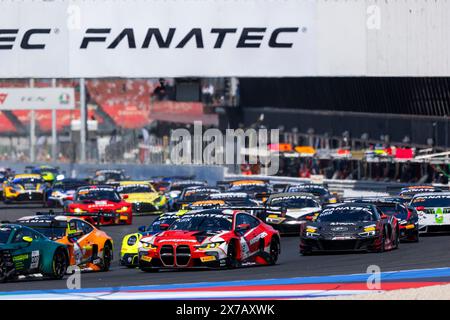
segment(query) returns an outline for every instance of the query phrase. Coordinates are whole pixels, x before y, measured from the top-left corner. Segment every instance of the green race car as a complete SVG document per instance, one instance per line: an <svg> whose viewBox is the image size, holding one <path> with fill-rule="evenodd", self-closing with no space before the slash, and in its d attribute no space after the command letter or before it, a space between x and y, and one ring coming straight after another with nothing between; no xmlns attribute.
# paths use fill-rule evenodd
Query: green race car
<svg viewBox="0 0 450 320"><path fill-rule="evenodd" d="M66 273L69 263L69 256L67 246L50 240L40 233L32 229L25 226L10 224L0 224L0 282L15 278L21 275L36 274L40 273L44 276L54 279L62 279Z"/></svg>

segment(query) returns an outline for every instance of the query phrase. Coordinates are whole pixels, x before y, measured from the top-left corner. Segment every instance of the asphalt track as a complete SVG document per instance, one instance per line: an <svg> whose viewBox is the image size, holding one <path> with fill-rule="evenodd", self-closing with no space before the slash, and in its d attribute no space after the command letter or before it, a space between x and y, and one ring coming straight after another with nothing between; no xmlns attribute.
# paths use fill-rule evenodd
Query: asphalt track
<svg viewBox="0 0 450 320"><path fill-rule="evenodd" d="M446 267L450 267L450 235L422 236L419 243L401 243L400 249L382 253L347 253L306 256L301 256L298 252L298 237L284 237L282 241L281 254L278 264L274 266L254 267L249 267L232 270L211 270L177 271L167 270L156 273L148 273L142 272L138 269L130 269L120 266L118 262L122 237L128 233L135 232L139 226L148 224L155 218L151 216L135 217L132 226L115 226L101 228L114 238L115 258L110 271L102 273L82 273L81 285L83 288L110 287L189 283L246 280L269 279L312 276L365 273L369 265L378 265L382 272L415 269ZM39 279L26 279L0 284L0 292L27 290L41 290L66 289L66 281ZM7 220L12 221L23 216L32 214L43 209L39 207L30 205L7 205L0 204L0 220Z"/></svg>

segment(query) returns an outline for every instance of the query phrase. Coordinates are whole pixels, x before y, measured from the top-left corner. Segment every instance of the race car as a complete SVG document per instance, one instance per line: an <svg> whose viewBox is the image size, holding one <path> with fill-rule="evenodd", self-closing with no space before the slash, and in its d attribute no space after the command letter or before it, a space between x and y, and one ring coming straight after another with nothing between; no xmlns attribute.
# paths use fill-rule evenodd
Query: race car
<svg viewBox="0 0 450 320"><path fill-rule="evenodd" d="M184 189L191 187L204 187L208 186L206 181L194 180L177 180L172 182L171 182L168 189L167 188L166 197L168 198L169 204L169 210L173 210L174 203L177 201Z"/></svg>
<svg viewBox="0 0 450 320"><path fill-rule="evenodd" d="M83 271L108 271L110 267L113 256L113 239L104 232L98 229L86 221L81 219L65 215L56 215L49 213L25 217L18 219L16 223L33 229L51 240L66 246L68 250L69 264L72 266L78 266Z"/></svg>
<svg viewBox="0 0 450 320"><path fill-rule="evenodd" d="M271 185L267 181L261 180L239 180L230 182L230 186L227 190L227 192L242 192L247 194L253 199L265 201L268 195L273 192Z"/></svg>
<svg viewBox="0 0 450 320"><path fill-rule="evenodd" d="M209 195L214 194L220 193L220 190L218 188L198 186L189 187L184 189L179 197L174 202L172 206L174 210L178 210L183 208L194 202L208 199Z"/></svg>
<svg viewBox="0 0 450 320"><path fill-rule="evenodd" d="M337 194L331 193L325 186L318 184L298 184L294 185L290 185L286 186L285 192L297 192L310 193L319 198L322 205L336 203L339 201Z"/></svg>
<svg viewBox="0 0 450 320"><path fill-rule="evenodd" d="M231 206L235 206L237 207L239 206L244 207L259 206L258 202L255 200L250 198L250 197L247 193L241 192L222 192L220 193L215 193L211 194L208 196L208 200L222 200L224 201Z"/></svg>
<svg viewBox="0 0 450 320"><path fill-rule="evenodd" d="M125 176L124 171L125 170L119 169L104 169L100 170L97 170L95 173L93 178L91 178L91 183L94 184L107 184L117 182L124 181L129 179L129 177Z"/></svg>
<svg viewBox="0 0 450 320"><path fill-rule="evenodd" d="M144 271L156 271L163 268L175 269L192 268L232 268L244 265L271 265L276 264L280 251L280 237L277 231L257 218L243 211L224 209L209 209L205 210L197 210L187 213L172 223L167 229L154 235L146 236L141 238L142 246L139 250L139 268Z"/></svg>
<svg viewBox="0 0 450 320"><path fill-rule="evenodd" d="M131 204L125 201L128 198L125 196L121 197L113 186L103 185L94 185L79 188L73 197L70 196L66 198L65 212L76 214L81 218L93 224L105 225L120 224L131 224L133 216Z"/></svg>
<svg viewBox="0 0 450 320"><path fill-rule="evenodd" d="M420 186L410 186L402 188L399 193L399 196L407 201L410 201L414 196L415 195L421 193L429 193L442 192L442 189L429 185L424 185Z"/></svg>
<svg viewBox="0 0 450 320"><path fill-rule="evenodd" d="M88 185L88 181L81 179L76 179L66 178L61 180L54 182L50 188L47 188L44 194L44 198L43 202L45 207L64 207L65 202L67 199L67 197L73 197L77 189L80 187Z"/></svg>
<svg viewBox="0 0 450 320"><path fill-rule="evenodd" d="M35 174L41 175L42 179L47 183L52 184L56 179L59 174L59 170L58 168L46 165L40 165L42 166L30 167L26 167L26 168L30 173Z"/></svg>
<svg viewBox="0 0 450 320"><path fill-rule="evenodd" d="M3 188L4 184L8 179L7 175L4 172L0 171L0 200L3 201Z"/></svg>
<svg viewBox="0 0 450 320"><path fill-rule="evenodd" d="M266 214L265 219L266 223L270 225L283 234L299 234L300 230L300 224L304 223L313 219L322 210L318 198L308 193L295 193L291 192L289 193L284 193L274 194L269 197L265 204L266 208Z"/></svg>
<svg viewBox="0 0 450 320"><path fill-rule="evenodd" d="M170 225L177 219L181 216L188 212L188 210L181 210L177 212L168 212L162 214L151 223L148 227L142 226L138 228L138 232L126 235L122 241L120 263L122 265L130 268L138 266L138 251L140 246L142 245L140 241L143 236L147 236L155 234L162 231L161 226L166 227L164 226Z"/></svg>
<svg viewBox="0 0 450 320"><path fill-rule="evenodd" d="M67 246L63 244L50 240L40 233L32 229L25 226L13 224L0 224L0 283L10 279L14 279L21 275L40 274L53 279L62 279L66 273L69 263L69 255Z"/></svg>
<svg viewBox="0 0 450 320"><path fill-rule="evenodd" d="M343 203L345 204L334 205L324 208L312 222L305 223L300 226L300 254L307 255L315 252L344 251L358 251L381 252L398 248L400 235L398 221L394 216L388 216L384 214L373 204L355 203Z"/></svg>
<svg viewBox="0 0 450 320"><path fill-rule="evenodd" d="M350 202L365 203L370 203L375 205L385 214L389 216L395 216L398 220L400 236L400 241L406 241L419 242L419 227L417 210L413 207L407 204L405 204L402 198L388 197L369 197L367 198L347 198L342 201L346 203Z"/></svg>
<svg viewBox="0 0 450 320"><path fill-rule="evenodd" d="M450 232L450 192L433 192L431 193L427 193L415 194L410 203L418 212L419 222L419 232L423 233L442 232Z"/></svg>
<svg viewBox="0 0 450 320"><path fill-rule="evenodd" d="M143 181L123 181L118 184L116 189L118 193L122 196L127 196L125 201L131 204L133 213L160 213L165 210L167 210L168 203L167 198L156 191L150 183Z"/></svg>
<svg viewBox="0 0 450 320"><path fill-rule="evenodd" d="M15 175L13 179L5 181L3 187L3 200L6 205L13 202L37 202L42 203L45 190L46 186L45 182L39 174L19 174Z"/></svg>

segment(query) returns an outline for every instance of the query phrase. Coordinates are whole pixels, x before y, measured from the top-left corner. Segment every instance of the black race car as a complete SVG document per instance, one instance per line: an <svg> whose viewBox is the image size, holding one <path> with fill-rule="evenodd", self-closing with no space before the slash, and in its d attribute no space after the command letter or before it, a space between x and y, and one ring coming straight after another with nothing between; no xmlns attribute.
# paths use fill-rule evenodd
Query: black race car
<svg viewBox="0 0 450 320"><path fill-rule="evenodd" d="M370 203L375 205L385 214L389 216L395 216L398 220L400 235L400 240L418 242L419 240L419 226L417 210L413 207L404 202L402 198L388 197L370 197L368 198L347 198L342 201L347 203L347 202Z"/></svg>
<svg viewBox="0 0 450 320"><path fill-rule="evenodd" d="M298 234L300 229L301 224L312 220L322 209L318 199L310 193L291 193L286 193L272 194L265 203L265 222L283 234Z"/></svg>
<svg viewBox="0 0 450 320"><path fill-rule="evenodd" d="M318 184L299 184L295 185L287 185L284 192L295 192L310 193L319 198L322 205L334 203L338 203L338 196L330 192L325 186Z"/></svg>
<svg viewBox="0 0 450 320"><path fill-rule="evenodd" d="M399 193L399 197L400 197L406 200L404 201L410 201L416 194L427 193L443 192L444 191L440 188L429 185L425 185L421 186L413 185L414 186L410 186L402 188Z"/></svg>
<svg viewBox="0 0 450 320"><path fill-rule="evenodd" d="M198 186L189 187L184 189L181 194L179 198L173 203L173 209L178 210L182 209L192 203L197 201L208 200L209 195L219 193L221 192L218 188Z"/></svg>
<svg viewBox="0 0 450 320"><path fill-rule="evenodd" d="M373 204L355 203L346 203L327 207L321 211L314 221L302 224L300 228L300 253L305 255L317 251L327 252L328 251L366 251L381 252L397 248L399 244L399 227L397 218L383 214L379 208Z"/></svg>

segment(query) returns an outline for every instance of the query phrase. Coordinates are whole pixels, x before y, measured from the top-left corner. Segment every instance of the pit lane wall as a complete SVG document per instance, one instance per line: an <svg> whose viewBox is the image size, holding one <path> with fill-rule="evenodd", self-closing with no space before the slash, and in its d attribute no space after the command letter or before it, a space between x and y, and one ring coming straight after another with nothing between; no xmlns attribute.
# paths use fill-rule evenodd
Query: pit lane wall
<svg viewBox="0 0 450 320"><path fill-rule="evenodd" d="M378 193L398 193L402 187L413 185L413 183L387 182L383 182L367 180L343 180L323 179L323 183L327 185L330 191L349 196L354 196L349 192L354 191L364 191L366 195ZM292 184L299 183L309 183L313 182L311 179L307 178L285 177L260 175L236 175L228 174L224 177L226 181L242 179L267 179L274 184L283 184L288 183ZM435 184L433 185L445 188L449 188L449 185Z"/></svg>
<svg viewBox="0 0 450 320"><path fill-rule="evenodd" d="M223 167L217 166L191 165L150 165L128 164L78 164L56 163L45 163L47 165L59 167L61 172L67 177L87 178L93 175L97 169L123 169L126 175L131 177L131 179L136 179L140 180L155 177L192 176L200 180L206 180L208 183L213 184L224 179L224 171ZM28 163L4 162L0 162L0 167L10 168L17 173L24 173L27 167L32 166L44 165L44 163L37 163L32 164Z"/></svg>

